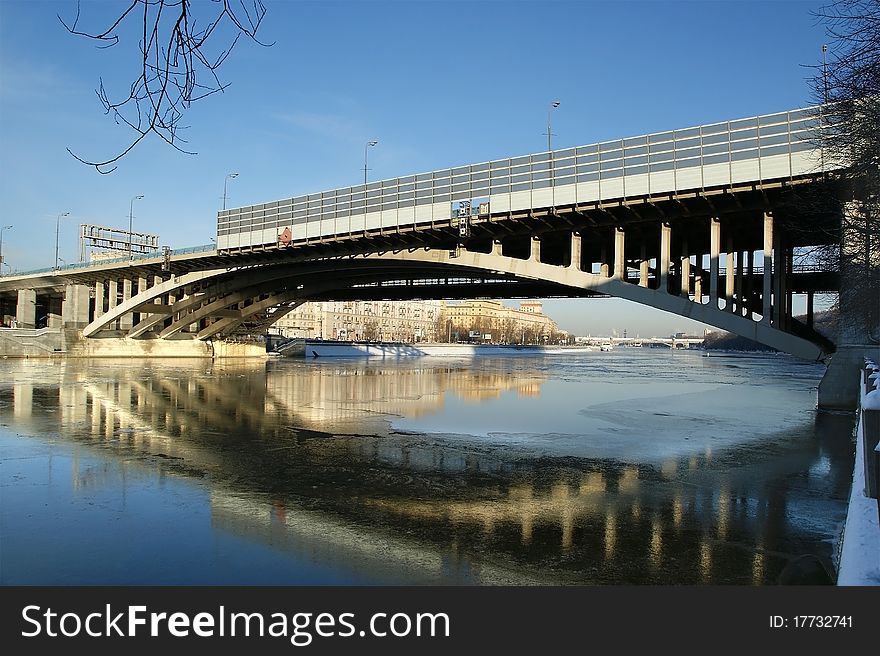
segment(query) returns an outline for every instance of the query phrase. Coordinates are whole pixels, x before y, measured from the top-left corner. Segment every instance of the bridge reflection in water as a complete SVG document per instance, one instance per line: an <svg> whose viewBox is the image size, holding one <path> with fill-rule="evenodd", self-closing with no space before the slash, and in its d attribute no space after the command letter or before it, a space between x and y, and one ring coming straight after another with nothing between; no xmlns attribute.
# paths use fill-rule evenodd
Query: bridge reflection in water
<svg viewBox="0 0 880 656"><path fill-rule="evenodd" d="M61 433L74 451L73 493L103 486L122 491L147 476L200 487L208 493L212 528L312 561L349 582L426 583L773 583L788 561L806 552L830 561L836 523L843 517L851 457L839 433L842 419L826 416L779 423L787 427L750 440L680 453L656 463L607 458L560 456L539 447L500 448L493 442L395 431L395 418L438 415L451 403L479 403L504 395L534 400L558 373L545 363L454 364L280 363L182 361L171 363L70 362L50 364L3 363L10 384L0 387L0 408L12 430L37 437ZM104 465L76 469L98 458Z"/></svg>

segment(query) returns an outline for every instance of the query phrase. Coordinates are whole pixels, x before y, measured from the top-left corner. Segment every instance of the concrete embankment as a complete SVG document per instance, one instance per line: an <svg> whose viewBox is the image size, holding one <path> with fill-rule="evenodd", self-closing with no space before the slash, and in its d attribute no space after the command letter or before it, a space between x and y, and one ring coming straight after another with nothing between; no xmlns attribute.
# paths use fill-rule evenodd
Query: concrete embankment
<svg viewBox="0 0 880 656"><path fill-rule="evenodd" d="M84 339L79 331L46 328L37 330L21 329L0 329L0 357L24 358L72 357L92 358L110 357L114 358L171 357L203 357L208 358L267 357L265 346L260 343L216 340L212 341L188 340L133 339L122 337Z"/></svg>

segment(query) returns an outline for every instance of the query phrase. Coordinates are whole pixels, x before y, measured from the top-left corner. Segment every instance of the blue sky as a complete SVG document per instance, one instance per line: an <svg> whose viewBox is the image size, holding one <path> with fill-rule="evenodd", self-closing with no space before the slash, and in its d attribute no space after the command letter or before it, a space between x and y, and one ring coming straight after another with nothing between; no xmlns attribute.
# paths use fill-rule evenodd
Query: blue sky
<svg viewBox="0 0 880 656"><path fill-rule="evenodd" d="M271 48L241 41L219 74L230 86L225 92L196 103L183 119L192 156L183 155L152 137L126 156L112 175L101 175L70 157L65 148L92 159L114 154L132 136L103 113L94 91L101 76L111 94L124 93L132 78L133 39L106 50L66 32L56 16L73 17L75 0L53 2L0 0L0 195L2 203L3 245L6 262L19 271L53 264L56 218L60 212L71 212L62 222L61 257L69 263L78 260L78 223L127 227L131 197L144 194L135 204L134 228L160 233L161 243L176 247L210 243L227 173L241 174L229 183L228 207L251 204L355 183L362 178L364 143L372 138L380 141L370 152L371 180L544 150L548 102L561 101L553 116L554 147L563 147L811 105L808 66L820 62L824 29L811 14L822 2L359 2L265 2L268 13L259 35ZM663 334L697 324L618 301L549 301L544 307L564 328L580 333L621 332ZM83 26L102 26L115 5L83 1Z"/></svg>

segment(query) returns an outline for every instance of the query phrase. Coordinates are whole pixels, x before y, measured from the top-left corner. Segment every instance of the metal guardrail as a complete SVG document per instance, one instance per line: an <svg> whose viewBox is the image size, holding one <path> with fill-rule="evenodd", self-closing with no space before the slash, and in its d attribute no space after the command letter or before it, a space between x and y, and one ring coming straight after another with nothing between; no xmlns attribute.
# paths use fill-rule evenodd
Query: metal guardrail
<svg viewBox="0 0 880 656"><path fill-rule="evenodd" d="M93 267L119 263L144 261L163 257L164 253L159 251L152 252L88 262L80 262L68 264L57 268L48 267L9 274L3 277L25 276L46 273L65 273ZM214 243L170 250L168 255L175 256L204 252L217 251Z"/></svg>
<svg viewBox="0 0 880 656"><path fill-rule="evenodd" d="M447 204L465 199L487 200L505 195L572 185L615 183L622 180L625 198L627 181L642 176L683 174L686 186L705 186L719 168L730 170L746 167L757 180L780 177L779 172L762 171L762 164L777 155L786 155L789 161L784 177L792 174L792 156L817 151L821 127L820 106L789 111L638 136L421 173L224 210L217 213L218 238L256 231L266 231L273 243L280 228L318 222L332 222L353 217L426 205Z"/></svg>
<svg viewBox="0 0 880 656"><path fill-rule="evenodd" d="M859 424L862 437L865 484L865 496L878 500L878 513L880 513L880 454L877 447L880 442L880 408L873 405L869 400L880 393L880 366L868 359L862 372L862 380L859 409Z"/></svg>

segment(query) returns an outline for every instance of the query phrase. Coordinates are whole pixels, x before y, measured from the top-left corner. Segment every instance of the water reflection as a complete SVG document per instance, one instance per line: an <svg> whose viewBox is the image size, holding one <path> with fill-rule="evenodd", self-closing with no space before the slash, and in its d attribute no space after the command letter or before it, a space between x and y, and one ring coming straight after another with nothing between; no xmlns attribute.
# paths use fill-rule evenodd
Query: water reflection
<svg viewBox="0 0 880 656"><path fill-rule="evenodd" d="M520 440L514 448L499 448L497 442L401 430L398 426L419 417L440 416L460 402L483 407L502 398L544 400L543 389L571 374L570 363L518 362L372 364L367 363L207 362L144 363L118 362L3 363L9 383L0 387L0 411L12 430L37 438L59 435L72 451L70 495L87 495L101 489L122 499L150 478L206 488L212 530L249 540L333 572L332 582L454 583L773 583L789 559L812 552L831 562L831 545L844 512L851 461L844 417L816 416L806 407L783 407L764 433L654 460L563 455ZM28 519L32 540L52 530L52 520ZM813 381L801 375L801 382L779 379L808 399ZM217 565L208 554L200 565L212 573ZM629 436L641 441L647 426ZM553 431L554 417L547 416L548 433Z"/></svg>

